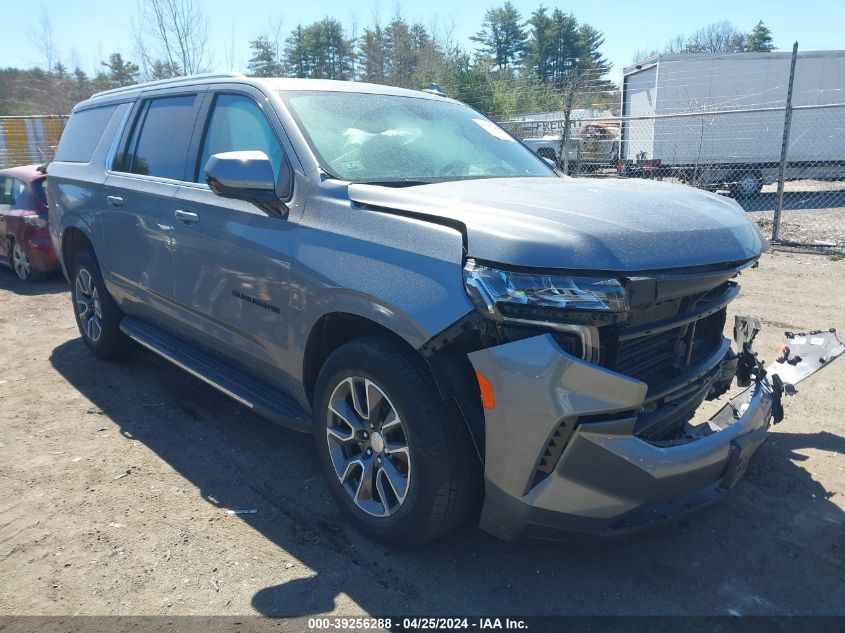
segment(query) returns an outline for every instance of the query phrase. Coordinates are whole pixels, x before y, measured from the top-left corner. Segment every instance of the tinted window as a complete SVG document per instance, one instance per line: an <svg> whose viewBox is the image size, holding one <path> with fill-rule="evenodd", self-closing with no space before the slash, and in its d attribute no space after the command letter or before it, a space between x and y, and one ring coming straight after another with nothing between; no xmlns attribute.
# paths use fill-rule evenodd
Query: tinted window
<svg viewBox="0 0 845 633"><path fill-rule="evenodd" d="M21 199L26 189L26 185L21 181L13 178L12 193L12 204L17 204Z"/></svg>
<svg viewBox="0 0 845 633"><path fill-rule="evenodd" d="M95 150L112 115L117 106L112 105L103 107L89 109L77 112L72 115L61 137L54 160L59 161L88 163L92 158Z"/></svg>
<svg viewBox="0 0 845 633"><path fill-rule="evenodd" d="M185 162L194 123L194 110L195 94L150 100L145 106L140 123L140 134L136 134L128 160L129 171L133 173L182 180L184 175Z"/></svg>
<svg viewBox="0 0 845 633"><path fill-rule="evenodd" d="M33 181L32 185L35 192L38 198L42 204L46 205L47 203L45 190L44 186L45 182L44 178Z"/></svg>
<svg viewBox="0 0 845 633"><path fill-rule="evenodd" d="M282 149L265 115L256 102L245 96L223 94L217 96L204 139L195 180L199 182L204 182L204 168L210 156L218 153L234 151L256 150L264 152L271 161L277 178L282 158Z"/></svg>
<svg viewBox="0 0 845 633"><path fill-rule="evenodd" d="M0 204L7 205L12 203L12 191L13 179L9 177L0 176Z"/></svg>

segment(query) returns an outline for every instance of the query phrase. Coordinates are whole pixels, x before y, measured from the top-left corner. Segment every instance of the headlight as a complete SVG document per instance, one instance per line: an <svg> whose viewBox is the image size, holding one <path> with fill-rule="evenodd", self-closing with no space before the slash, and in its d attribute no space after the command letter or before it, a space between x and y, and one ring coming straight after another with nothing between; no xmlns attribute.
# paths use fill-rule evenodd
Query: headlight
<svg viewBox="0 0 845 633"><path fill-rule="evenodd" d="M558 275L509 271L487 267L469 260L464 270L465 282L468 293L480 310L489 318L502 321L567 322L600 324L615 322L623 318L628 309L627 298L624 286L619 280L611 277Z"/></svg>

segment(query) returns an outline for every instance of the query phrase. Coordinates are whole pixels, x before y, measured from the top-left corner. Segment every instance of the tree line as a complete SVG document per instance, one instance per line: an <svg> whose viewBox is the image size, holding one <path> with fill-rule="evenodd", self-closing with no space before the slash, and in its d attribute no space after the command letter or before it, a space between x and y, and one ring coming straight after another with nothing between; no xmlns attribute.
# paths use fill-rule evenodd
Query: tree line
<svg viewBox="0 0 845 633"><path fill-rule="evenodd" d="M769 52L774 50L773 38L770 30L761 19L750 32L744 32L728 21L722 21L713 23L701 28L689 35L681 34L676 37L665 45L662 51L655 49L640 49L634 52L633 61L637 62L661 52L673 54L686 53L726 53L749 52Z"/></svg>
<svg viewBox="0 0 845 633"><path fill-rule="evenodd" d="M603 54L604 36L596 27L579 21L573 13L541 6L525 16L509 1L487 10L477 31L467 43L455 42L450 29L409 21L398 13L384 24L376 19L360 31L349 32L335 17L326 17L307 25L296 25L284 38L279 27L254 37L249 44L250 55L244 69L248 75L260 77L297 77L363 81L415 89L437 83L448 94L494 117L503 118L518 112L561 111L568 113L575 107L617 108L618 89L608 78L611 66ZM77 65L71 70L57 60L49 20L45 13L32 41L43 54L47 69L0 69L0 114L66 113L79 101L98 91L145 81L207 71L215 65L207 42L208 23L199 0L138 0L138 9L129 26L135 47L129 56L116 51L90 76ZM721 50L772 50L771 34L761 21L750 33L744 35L727 22L710 25L688 37L680 36L665 48L671 52L717 52ZM221 65L237 69L234 40L223 51L230 57Z"/></svg>

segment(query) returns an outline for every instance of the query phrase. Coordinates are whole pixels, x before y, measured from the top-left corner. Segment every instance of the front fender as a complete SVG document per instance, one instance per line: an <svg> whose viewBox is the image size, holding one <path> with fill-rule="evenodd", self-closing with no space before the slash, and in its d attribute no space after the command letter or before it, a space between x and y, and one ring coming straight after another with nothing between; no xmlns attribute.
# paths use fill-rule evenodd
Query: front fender
<svg viewBox="0 0 845 633"><path fill-rule="evenodd" d="M305 319L305 331L310 332L318 321L327 315L334 313L344 313L364 318L377 324L398 335L415 348L419 348L430 337L420 323L397 307L364 293L342 288L330 288L313 297L310 303L310 308Z"/></svg>

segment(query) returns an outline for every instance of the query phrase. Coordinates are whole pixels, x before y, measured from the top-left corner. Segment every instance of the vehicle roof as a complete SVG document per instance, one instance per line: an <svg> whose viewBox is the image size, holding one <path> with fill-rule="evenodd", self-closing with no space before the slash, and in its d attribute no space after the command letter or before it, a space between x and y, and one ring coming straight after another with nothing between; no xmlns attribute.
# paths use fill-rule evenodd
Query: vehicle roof
<svg viewBox="0 0 845 633"><path fill-rule="evenodd" d="M45 176L46 175L38 170L39 164L31 164L33 165L18 166L4 169L0 169L0 174L14 177L28 183Z"/></svg>
<svg viewBox="0 0 845 633"><path fill-rule="evenodd" d="M426 92L376 84L360 82L321 79L285 78L263 78L247 77L239 73L211 73L150 82L118 88L97 93L77 106L90 105L94 102L108 102L114 100L123 101L133 99L143 92L163 88L177 88L185 86L221 83L237 83L263 88L268 91L277 91L286 92L312 90L317 91L348 92L401 96L454 102L454 100Z"/></svg>

